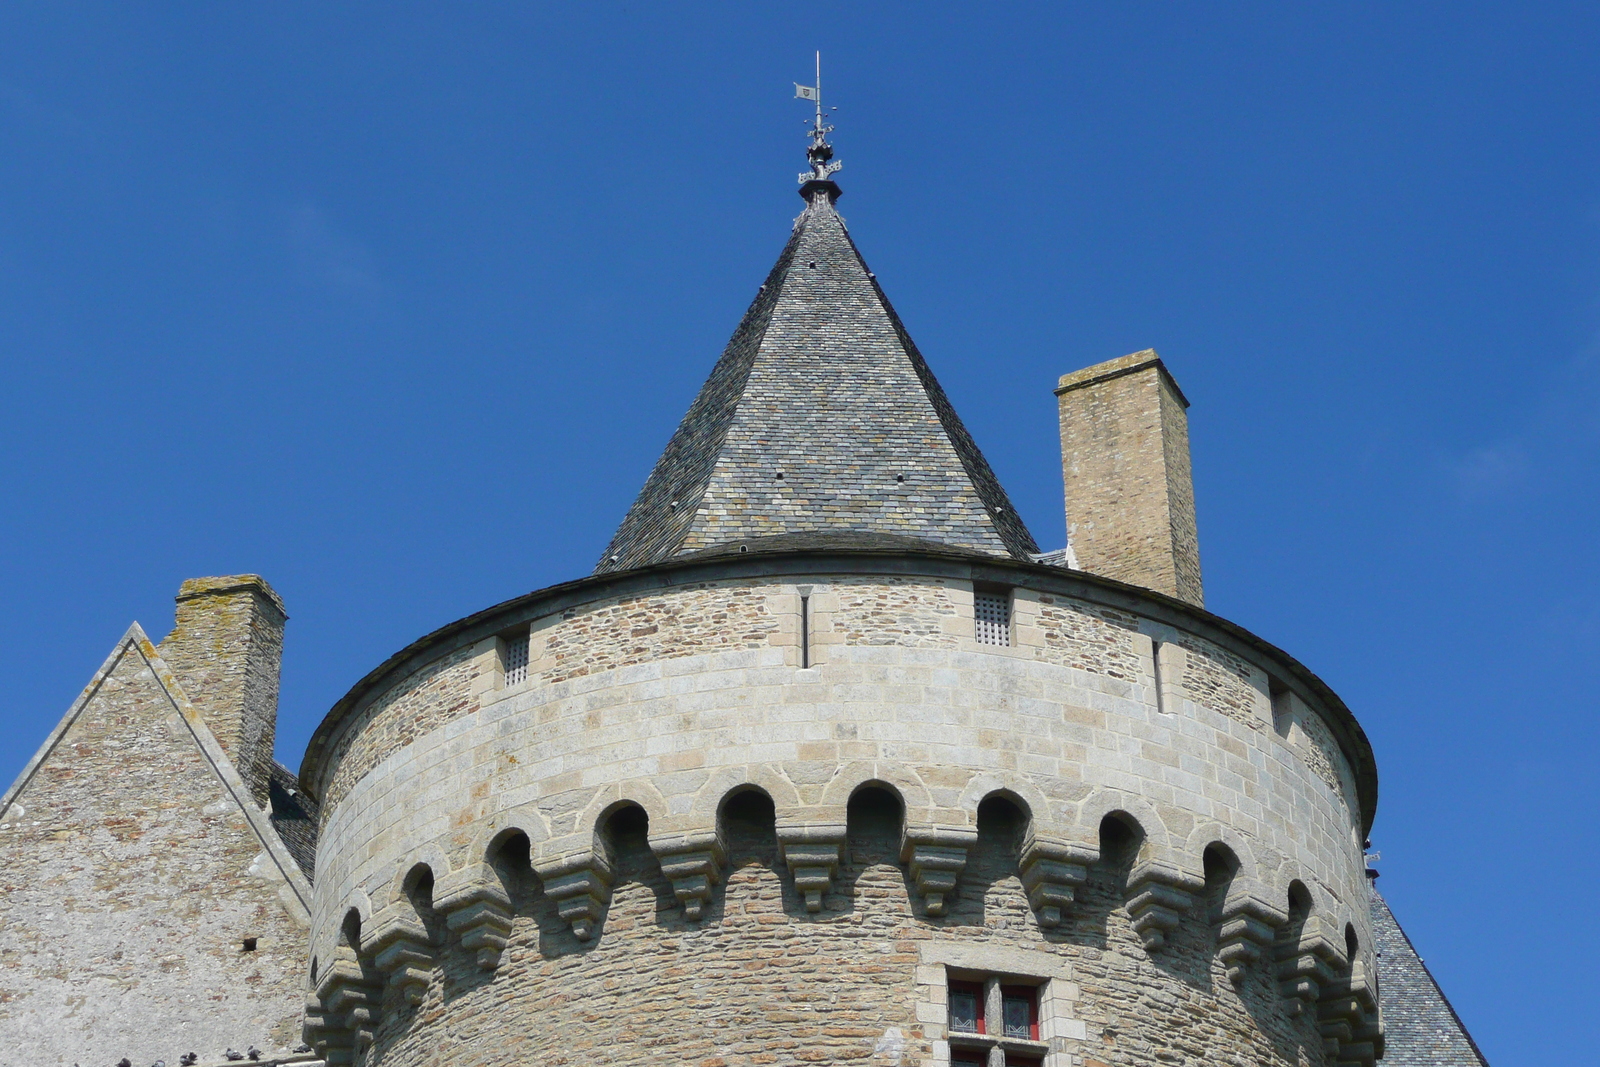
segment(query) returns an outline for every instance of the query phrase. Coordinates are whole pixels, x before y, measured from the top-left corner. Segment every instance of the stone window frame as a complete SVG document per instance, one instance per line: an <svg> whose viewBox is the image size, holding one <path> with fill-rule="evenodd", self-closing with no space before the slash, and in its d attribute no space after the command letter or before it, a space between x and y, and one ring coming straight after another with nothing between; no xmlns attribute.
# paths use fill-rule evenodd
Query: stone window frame
<svg viewBox="0 0 1600 1067"><path fill-rule="evenodd" d="M987 583L974 583L972 592L973 602L973 641L982 649L1015 647L1015 595L1012 587ZM982 636L984 620L980 614L980 601L984 598L1001 603L1004 615L1004 641L987 640Z"/></svg>
<svg viewBox="0 0 1600 1067"><path fill-rule="evenodd" d="M493 670L496 676L493 688L499 690L514 690L524 687L533 676L532 637L532 627L525 624L502 633L495 638Z"/></svg>
<svg viewBox="0 0 1600 1067"><path fill-rule="evenodd" d="M950 982L982 981L998 997L1000 986L1025 985L1037 989L1036 1009L1039 1034L1038 1041L1009 1040L992 1034L955 1040L958 1047L1008 1050L1047 1067L1073 1067L1087 1037L1087 1026L1077 1015L1080 992L1069 961L1047 952L985 944L927 943L920 947L916 977L916 1016L933 1051L928 1062L933 1067L951 1067L952 1045L948 1022L948 991ZM995 1067L998 1057L990 1055L988 1063Z"/></svg>

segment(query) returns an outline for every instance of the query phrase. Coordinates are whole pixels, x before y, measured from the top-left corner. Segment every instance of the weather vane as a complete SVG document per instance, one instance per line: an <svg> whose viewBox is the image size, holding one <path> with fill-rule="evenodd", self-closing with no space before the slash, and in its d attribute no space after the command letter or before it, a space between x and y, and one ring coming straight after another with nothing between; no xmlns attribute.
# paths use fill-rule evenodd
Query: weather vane
<svg viewBox="0 0 1600 1067"><path fill-rule="evenodd" d="M820 50L816 55L816 82L814 86L805 86L795 82L795 97L815 102L815 120L808 134L812 141L807 151L812 170L799 174L798 179L801 184L813 181L826 181L843 166L842 162L833 160L833 150L826 140L827 134L833 131L834 127L825 123L821 97Z"/></svg>

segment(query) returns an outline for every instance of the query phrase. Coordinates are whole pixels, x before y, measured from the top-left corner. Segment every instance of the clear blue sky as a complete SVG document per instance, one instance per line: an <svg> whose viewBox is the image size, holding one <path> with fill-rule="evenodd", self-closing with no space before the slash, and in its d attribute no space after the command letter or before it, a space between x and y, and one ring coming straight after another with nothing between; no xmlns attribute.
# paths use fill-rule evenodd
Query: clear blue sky
<svg viewBox="0 0 1600 1067"><path fill-rule="evenodd" d="M253 570L269 577L291 610L278 753L294 767L319 716L363 673L418 635L486 605L588 572L773 260L797 211L805 106L791 97L822 47L852 233L1042 544L1064 540L1051 385L1060 373L1144 347L1157 347L1189 394L1208 606L1293 652L1343 694L1379 754L1381 886L1496 1066L1595 1063L1591 972L1597 953L1597 518L1600 508L1600 7L1590 4L805 5L161 4L9 3L0 13L0 604L0 780L10 781L132 619L160 639L182 578Z"/></svg>

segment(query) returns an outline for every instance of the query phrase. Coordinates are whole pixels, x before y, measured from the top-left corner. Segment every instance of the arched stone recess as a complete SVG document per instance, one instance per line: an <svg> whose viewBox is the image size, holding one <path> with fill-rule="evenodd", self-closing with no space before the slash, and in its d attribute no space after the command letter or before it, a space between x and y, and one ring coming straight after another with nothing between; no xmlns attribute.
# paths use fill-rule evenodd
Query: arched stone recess
<svg viewBox="0 0 1600 1067"><path fill-rule="evenodd" d="M391 984L397 986L408 1004L422 1004L441 947L427 927L423 907L417 903L425 888L427 910L432 910L432 902L440 879L449 876L451 866L443 850L431 843L418 848L398 862L386 888L386 902L373 919L371 938L375 964Z"/></svg>
<svg viewBox="0 0 1600 1067"><path fill-rule="evenodd" d="M340 912L340 923L332 939L317 956L325 962L320 966L314 992L308 997L302 1032L304 1038L330 1066L351 1064L371 1044L381 1010L383 980L372 959L369 929L373 913L370 898L360 889L352 889L346 896Z"/></svg>
<svg viewBox="0 0 1600 1067"><path fill-rule="evenodd" d="M847 807L850 797L866 786L882 788L898 796L904 815L899 856L906 865L928 916L941 917L946 913L948 901L955 895L961 874L966 867L972 846L976 843L976 804L969 810L959 804L954 807L937 805L928 786L912 768L892 760L856 761L844 766L825 788L822 797L825 808Z"/></svg>
<svg viewBox="0 0 1600 1067"><path fill-rule="evenodd" d="M575 833L547 840L533 856L533 867L541 882L545 893L579 941L589 941L610 900L615 866L602 834L606 821L619 810L633 806L643 811L652 829L668 822L667 802L655 785L644 778L610 783L595 791L577 816Z"/></svg>
<svg viewBox="0 0 1600 1067"><path fill-rule="evenodd" d="M773 803L778 821L805 822L801 798L793 783L777 769L764 764L718 768L694 794L690 810L691 825L698 827L714 826L729 795L750 787L762 790Z"/></svg>
<svg viewBox="0 0 1600 1067"><path fill-rule="evenodd" d="M1127 882L1126 908L1133 926L1149 952L1165 947L1167 934L1179 926L1184 916L1190 913L1205 883L1199 855L1191 857L1174 845L1167 823L1155 806L1141 796L1102 787L1091 793L1080 808L1080 827L1097 829L1106 817L1114 816L1140 834L1139 850Z"/></svg>
<svg viewBox="0 0 1600 1067"><path fill-rule="evenodd" d="M1326 1049L1339 1063L1356 1063L1371 1067L1384 1052L1384 1040L1368 943L1362 939L1354 922L1347 922L1343 927L1348 968L1340 978L1324 988L1318 1006L1318 1024Z"/></svg>
<svg viewBox="0 0 1600 1067"><path fill-rule="evenodd" d="M1215 821L1198 825L1190 834L1183 850L1184 855L1205 857L1209 849L1222 857L1226 867L1227 889L1215 916L1219 955L1233 984L1242 984L1249 969L1264 958L1270 961L1277 934L1287 920L1287 908L1280 901L1280 894L1261 878L1261 869L1250 841L1232 828Z"/></svg>
<svg viewBox="0 0 1600 1067"><path fill-rule="evenodd" d="M1288 879L1284 894L1287 917L1275 945L1280 991L1289 1001L1290 1015L1298 1015L1317 1006L1325 990L1331 989L1347 968L1344 943L1329 895L1299 865L1290 862L1281 873Z"/></svg>
<svg viewBox="0 0 1600 1067"><path fill-rule="evenodd" d="M1053 803L1031 779L1018 774L978 773L967 785L959 798L962 808L973 813L974 822L978 806L988 797L1001 796L1017 806L1028 822L1020 852L1018 873L1041 927L1058 927L1073 905L1077 889L1087 878L1089 866L1098 859L1099 847L1078 840L1067 831L1073 829L1078 815L1072 806Z"/></svg>

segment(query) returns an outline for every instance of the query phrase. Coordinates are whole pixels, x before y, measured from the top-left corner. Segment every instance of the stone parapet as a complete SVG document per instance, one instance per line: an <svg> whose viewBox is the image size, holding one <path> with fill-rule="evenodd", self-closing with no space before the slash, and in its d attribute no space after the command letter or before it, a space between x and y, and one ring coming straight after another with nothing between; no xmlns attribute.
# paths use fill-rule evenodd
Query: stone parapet
<svg viewBox="0 0 1600 1067"><path fill-rule="evenodd" d="M455 984L527 983L528 952L564 969L635 952L643 974L670 964L656 955L687 938L731 936L749 914L787 930L794 950L827 944L834 925L879 907L865 891L859 800L877 796L895 809L876 868L897 871L905 938L966 939L975 914L1007 900L1007 923L1036 950L1094 970L1093 938L1123 938L1161 971L1215 968L1220 980L1205 996L1264 1006L1323 1053L1359 1057L1373 1024L1353 990L1347 944L1369 944L1365 899L1359 776L1333 738L1340 721L1293 666L1163 608L1164 601L1100 603L1048 587L1012 586L1012 645L984 646L971 635L972 585L951 575L806 574L812 659L803 668L796 654L800 591L783 574L698 582L596 601L613 625L675 615L679 627L660 658L650 658L656 633L642 632L626 658L601 641L594 671L575 671L573 635L595 630L571 604L532 625L529 680L492 686L497 643L464 631L454 648L376 691L346 719L321 773L326 803L311 952L320 964L340 959L347 914L359 913L368 984L319 985L330 1057L402 1039ZM734 799L751 793L770 809L770 896L753 898L725 812ZM402 886L425 865L446 938L434 944ZM752 644L696 643L696 627L738 626L743 618L764 620ZM1009 846L983 833L980 806L997 803L1021 819ZM1102 846L1108 820L1133 844L1127 864ZM1213 886L1202 858L1218 848L1229 857L1227 882ZM1310 894L1314 911L1292 926L1288 904L1294 893ZM643 868L658 885L647 913L634 898ZM1079 1006L1108 1004L1112 991L1083 988ZM634 839L610 828L626 812Z"/></svg>

